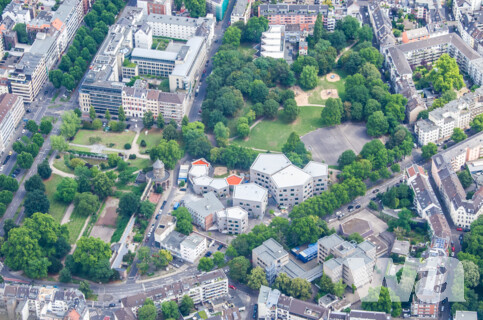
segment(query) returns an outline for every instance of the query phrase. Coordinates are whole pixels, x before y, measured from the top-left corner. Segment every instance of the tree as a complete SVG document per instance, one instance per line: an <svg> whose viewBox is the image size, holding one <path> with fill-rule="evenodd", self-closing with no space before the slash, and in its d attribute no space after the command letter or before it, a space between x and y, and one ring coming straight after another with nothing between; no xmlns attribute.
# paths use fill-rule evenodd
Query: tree
<svg viewBox="0 0 483 320"><path fill-rule="evenodd" d="M348 236L347 240L350 241L356 241L358 244L364 241L364 239L359 233L355 232Z"/></svg>
<svg viewBox="0 0 483 320"><path fill-rule="evenodd" d="M327 99L326 105L322 110L321 115L323 124L329 126L340 124L342 116L342 112L343 108L342 106L342 102L339 98L335 99L334 98L331 98Z"/></svg>
<svg viewBox="0 0 483 320"><path fill-rule="evenodd" d="M251 100L255 103L261 102L262 103L265 101L267 96L268 96L269 90L268 88L263 81L259 80L254 80L250 85L250 86L249 92Z"/></svg>
<svg viewBox="0 0 483 320"><path fill-rule="evenodd" d="M245 138L249 135L250 131L250 126L246 123L241 123L239 122L237 126L237 133L240 138Z"/></svg>
<svg viewBox="0 0 483 320"><path fill-rule="evenodd" d="M162 139L156 147L150 150L150 157L152 161L159 159L162 161L167 169L174 169L175 165L176 165L177 161L181 159L183 155L183 153L179 147L179 144L174 140L169 141Z"/></svg>
<svg viewBox="0 0 483 320"><path fill-rule="evenodd" d="M50 138L51 142L52 149L62 152L68 149L69 148L69 144L68 143L63 136L52 135Z"/></svg>
<svg viewBox="0 0 483 320"><path fill-rule="evenodd" d="M152 112L150 111L146 112L145 112L143 116L143 124L146 129L151 129L154 124L154 117Z"/></svg>
<svg viewBox="0 0 483 320"><path fill-rule="evenodd" d="M15 228L18 228L18 225L16 225L14 220L10 218L11 219L6 219L4 222L3 231L4 229L4 239L5 241L9 239L8 238L9 231Z"/></svg>
<svg viewBox="0 0 483 320"><path fill-rule="evenodd" d="M74 111L67 111L62 114L62 123L60 129L61 134L66 138L71 138L75 135L77 131L81 126L81 121L80 119Z"/></svg>
<svg viewBox="0 0 483 320"><path fill-rule="evenodd" d="M66 177L61 180L61 182L57 186L55 195L56 199L65 203L69 203L73 201L77 190L77 182L72 178Z"/></svg>
<svg viewBox="0 0 483 320"><path fill-rule="evenodd" d="M140 205L140 201L139 196L133 193L124 193L121 198L119 204L118 210L116 211L122 215L129 217L138 211Z"/></svg>
<svg viewBox="0 0 483 320"><path fill-rule="evenodd" d="M175 140L178 138L178 132L177 132L175 127L171 124L169 124L164 128L163 133L163 139L168 140L166 141Z"/></svg>
<svg viewBox="0 0 483 320"><path fill-rule="evenodd" d="M165 125L165 121L163 116L162 113L159 113L156 120L156 124L159 129L163 129Z"/></svg>
<svg viewBox="0 0 483 320"><path fill-rule="evenodd" d="M313 66L305 66L303 69L299 79L299 83L303 90L309 90L315 88L317 85L318 80L317 73L318 73L317 69Z"/></svg>
<svg viewBox="0 0 483 320"><path fill-rule="evenodd" d="M178 305L177 305L175 301L165 301L167 302L163 302L161 308L163 315L164 319L178 319L179 317Z"/></svg>
<svg viewBox="0 0 483 320"><path fill-rule="evenodd" d="M39 148L42 147L43 143L44 143L44 139L40 133L35 133L32 137L31 142L32 140L32 143L36 144Z"/></svg>
<svg viewBox="0 0 483 320"><path fill-rule="evenodd" d="M276 101L272 99L267 99L263 105L263 114L268 118L274 118L277 114L279 106L279 103Z"/></svg>
<svg viewBox="0 0 483 320"><path fill-rule="evenodd" d="M472 288L476 287L478 286L480 282L480 278L479 267L472 261L467 260L463 260L462 263L464 270L464 280L465 286Z"/></svg>
<svg viewBox="0 0 483 320"><path fill-rule="evenodd" d="M380 287L380 294L378 288L369 288L368 299L362 302L362 309L370 311L378 311L387 313L391 313L392 317L397 317L401 312L401 305L400 301L392 302L391 296L388 288L384 287ZM374 302L367 302L369 301L376 301Z"/></svg>
<svg viewBox="0 0 483 320"><path fill-rule="evenodd" d="M61 70L57 69L53 70L52 69L49 73L49 80L51 81L55 88L60 88L62 81L63 76L63 72Z"/></svg>
<svg viewBox="0 0 483 320"><path fill-rule="evenodd" d="M389 124L386 117L384 115L382 111L377 111L368 117L367 125L366 123L367 134L373 137L377 137L386 134L389 128Z"/></svg>
<svg viewBox="0 0 483 320"><path fill-rule="evenodd" d="M483 129L483 114L479 114L481 115L477 115L471 122L470 125L473 131L477 132L481 132Z"/></svg>
<svg viewBox="0 0 483 320"><path fill-rule="evenodd" d="M96 112L93 106L91 104L89 111L89 116L91 120L97 119L96 118Z"/></svg>
<svg viewBox="0 0 483 320"><path fill-rule="evenodd" d="M226 30L224 35L223 38L223 44L227 44L231 45L235 47L239 47L241 38L241 30L238 28L234 26L229 26Z"/></svg>
<svg viewBox="0 0 483 320"><path fill-rule="evenodd" d="M218 122L215 126L213 131L217 142L218 146L222 147L226 147L228 144L228 140L230 132L228 128L222 123L224 122Z"/></svg>
<svg viewBox="0 0 483 320"><path fill-rule="evenodd" d="M325 30L324 31L322 16L320 13L317 16L317 18L314 27L313 38L315 43L318 43L320 39L321 40Z"/></svg>
<svg viewBox="0 0 483 320"><path fill-rule="evenodd" d="M24 23L16 23L13 29L17 34L17 38L20 43L22 43L26 44L29 42L29 38L26 29L26 24Z"/></svg>
<svg viewBox="0 0 483 320"><path fill-rule="evenodd" d="M346 45L346 38L345 33L339 30L335 30L335 31L329 34L329 39L328 39L330 42L332 47L334 47L339 53Z"/></svg>
<svg viewBox="0 0 483 320"><path fill-rule="evenodd" d="M429 159L434 155L437 153L438 149L437 145L431 142L426 145L422 146L421 151L422 149L422 157L427 160L428 159Z"/></svg>
<svg viewBox="0 0 483 320"><path fill-rule="evenodd" d="M84 193L79 193L75 195L74 201L75 211L78 214L82 216L87 216L96 212L99 206L99 200L97 196L89 192L82 192Z"/></svg>
<svg viewBox="0 0 483 320"><path fill-rule="evenodd" d="M153 255L152 259L156 269L157 270L161 268L165 268L173 259L173 258L170 252L166 250L162 249L160 250L159 250L157 254Z"/></svg>
<svg viewBox="0 0 483 320"><path fill-rule="evenodd" d="M33 213L38 212L47 213L50 207L50 203L47 197L42 190L36 190L27 193L24 203L25 213L27 217L30 217Z"/></svg>
<svg viewBox="0 0 483 320"><path fill-rule="evenodd" d="M253 43L258 42L256 43L260 42L261 36L263 32L268 30L268 22L267 18L263 17L253 17L248 20L248 21L244 30L243 29L242 37L244 41L253 42Z"/></svg>
<svg viewBox="0 0 483 320"><path fill-rule="evenodd" d="M122 122L126 121L126 118L124 110L122 105L121 105L118 110L118 120Z"/></svg>
<svg viewBox="0 0 483 320"><path fill-rule="evenodd" d="M282 272L283 273L279 273L276 278L274 284L274 288L278 289L279 290L283 293L288 295L288 293L290 289L291 281L292 281L286 274Z"/></svg>
<svg viewBox="0 0 483 320"><path fill-rule="evenodd" d="M294 280L293 278L290 284L290 288L288 294L289 295L297 299L306 300L310 299L312 294L312 291L310 283L307 280L299 278L295 278Z"/></svg>
<svg viewBox="0 0 483 320"><path fill-rule="evenodd" d="M329 294L334 294L334 283L333 283L331 278L325 274L320 278L319 284L320 288L320 290L322 295Z"/></svg>
<svg viewBox="0 0 483 320"><path fill-rule="evenodd" d="M111 256L110 246L100 239L91 237L81 237L77 242L75 252L74 250L73 257L74 261L81 266L85 273L86 272L97 265L99 261L105 260L109 260Z"/></svg>
<svg viewBox="0 0 483 320"><path fill-rule="evenodd" d="M180 304L179 309L182 315L185 316L189 315L191 311L194 307L194 303L192 299L192 298L187 295L184 295L182 299Z"/></svg>
<svg viewBox="0 0 483 320"><path fill-rule="evenodd" d="M45 190L45 186L43 182L41 177L37 174L38 175L34 175L26 181L24 186L26 191L29 192L36 190L41 190L43 193Z"/></svg>
<svg viewBox="0 0 483 320"><path fill-rule="evenodd" d="M75 88L76 84L75 78L69 73L64 73L62 80L62 86L64 86L68 91L72 91Z"/></svg>
<svg viewBox="0 0 483 320"><path fill-rule="evenodd" d="M464 189L468 188L473 182L473 180L470 174L467 170L463 170L459 172L458 171L457 175Z"/></svg>
<svg viewBox="0 0 483 320"><path fill-rule="evenodd" d="M359 29L357 33L357 39L358 37L359 41L364 42L364 41L371 42L373 38L373 32L372 28L368 25L363 25L362 28Z"/></svg>
<svg viewBox="0 0 483 320"><path fill-rule="evenodd" d="M214 264L218 267L222 267L225 263L225 255L221 252L218 251L213 254L213 260Z"/></svg>
<svg viewBox="0 0 483 320"><path fill-rule="evenodd" d="M344 19L337 21L336 28L336 29L341 30L342 30L347 39L351 40L355 39L358 33L359 29L359 21L355 18L349 15L349 16L344 17Z"/></svg>
<svg viewBox="0 0 483 320"><path fill-rule="evenodd" d="M266 275L264 270L260 267L255 267L257 268L252 269L250 275L248 275L248 279L247 286L254 290L259 290L262 285L267 286L268 286L268 283L266 279Z"/></svg>
<svg viewBox="0 0 483 320"><path fill-rule="evenodd" d="M198 268L198 270L208 272L212 270L214 266L214 263L212 259L206 257L202 257L199 261Z"/></svg>
<svg viewBox="0 0 483 320"><path fill-rule="evenodd" d="M284 106L283 115L286 120L286 121L291 122L295 121L300 111L295 100L293 99L289 99L285 101Z"/></svg>
<svg viewBox="0 0 483 320"><path fill-rule="evenodd" d="M29 131L33 133L37 132L38 131L38 127L37 123L33 120L29 120L27 123L25 128Z"/></svg>
<svg viewBox="0 0 483 320"><path fill-rule="evenodd" d="M17 163L20 168L25 169L29 169L32 165L34 160L33 156L29 153L22 151L17 157Z"/></svg>
<svg viewBox="0 0 483 320"><path fill-rule="evenodd" d="M244 257L240 256L233 259L228 263L229 267L229 275L232 280L239 282L245 282L247 278L247 274L248 270L250 267L250 261Z"/></svg>
<svg viewBox="0 0 483 320"><path fill-rule="evenodd" d="M142 307L138 309L137 314L137 318L140 320L156 320L157 316L157 309L151 299L146 299L146 300Z"/></svg>
<svg viewBox="0 0 483 320"><path fill-rule="evenodd" d="M15 228L10 230L7 241L2 245L1 251L5 258L5 264L14 270L20 270L25 269L28 265L28 261L41 259L42 255L41 248L38 243L37 239L32 236L27 228Z"/></svg>
<svg viewBox="0 0 483 320"><path fill-rule="evenodd" d="M93 293L90 287L90 284L86 281L81 281L79 285L79 290L84 294L86 299L88 299L92 294Z"/></svg>
<svg viewBox="0 0 483 320"><path fill-rule="evenodd" d="M466 139L467 137L467 136L462 129L458 128L454 128L453 133L451 136L451 139L457 143L462 141Z"/></svg>
<svg viewBox="0 0 483 320"><path fill-rule="evenodd" d="M342 298L343 295L345 291L346 285L346 284L341 281L343 280L339 280L338 282L334 284L334 293L337 297Z"/></svg>
<svg viewBox="0 0 483 320"><path fill-rule="evenodd" d="M114 183L105 173L101 172L96 175L92 181L93 191L93 192L99 196L99 199L103 200L104 199L111 194Z"/></svg>
<svg viewBox="0 0 483 320"><path fill-rule="evenodd" d="M150 219L154 212L156 208L156 207L154 204L147 200L140 202L139 210L139 214L147 219Z"/></svg>
<svg viewBox="0 0 483 320"><path fill-rule="evenodd" d="M48 120L42 120L40 124L40 132L45 135L48 135L51 131L53 127L52 122Z"/></svg>
<svg viewBox="0 0 483 320"><path fill-rule="evenodd" d="M345 151L339 156L338 161L338 165L340 169L342 169L347 165L349 165L353 163L356 159L356 155L353 150L350 149Z"/></svg>
<svg viewBox="0 0 483 320"><path fill-rule="evenodd" d="M451 57L447 54L443 54L436 62L433 67L429 75L429 78L432 82L434 90L438 92L444 92L453 89L460 90L464 85L463 76L460 74L458 66L455 59Z"/></svg>
<svg viewBox="0 0 483 320"><path fill-rule="evenodd" d="M70 270L68 268L64 268L60 271L59 276L59 281L63 283L67 283L71 281L72 280L72 276Z"/></svg>

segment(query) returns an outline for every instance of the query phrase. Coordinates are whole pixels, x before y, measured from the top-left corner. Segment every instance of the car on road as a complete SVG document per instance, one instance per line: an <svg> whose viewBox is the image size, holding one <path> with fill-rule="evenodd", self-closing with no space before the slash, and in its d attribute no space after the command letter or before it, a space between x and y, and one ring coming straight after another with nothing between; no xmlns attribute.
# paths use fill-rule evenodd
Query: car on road
<svg viewBox="0 0 483 320"><path fill-rule="evenodd" d="M462 231L464 230L460 227L456 228L457 231Z"/></svg>
<svg viewBox="0 0 483 320"><path fill-rule="evenodd" d="M229 285L229 288L235 290L236 290L236 287L232 285Z"/></svg>
<svg viewBox="0 0 483 320"><path fill-rule="evenodd" d="M464 239L463 238L463 234L460 234L459 237L460 240Z"/></svg>
<svg viewBox="0 0 483 320"><path fill-rule="evenodd" d="M166 205L167 201L163 201L162 206L161 204L161 209L164 209L165 205Z"/></svg>
<svg viewBox="0 0 483 320"><path fill-rule="evenodd" d="M0 172L3 172L4 168L3 164L0 168Z"/></svg>
<svg viewBox="0 0 483 320"><path fill-rule="evenodd" d="M159 220L160 214L157 214L155 217L156 221L158 218Z"/></svg>
<svg viewBox="0 0 483 320"><path fill-rule="evenodd" d="M22 134L25 134L26 130L24 129L22 129Z"/></svg>
<svg viewBox="0 0 483 320"><path fill-rule="evenodd" d="M110 302L109 307L111 307L111 308L116 306L116 304L115 303L111 303Z"/></svg>
<svg viewBox="0 0 483 320"><path fill-rule="evenodd" d="M455 251L455 247L453 245L452 247L452 252L454 252Z"/></svg>
<svg viewBox="0 0 483 320"><path fill-rule="evenodd" d="M379 189L374 189L372 193L375 194L379 192Z"/></svg>
<svg viewBox="0 0 483 320"><path fill-rule="evenodd" d="M8 155L5 159L3 163L4 166L9 160L10 158L10 155Z"/></svg>
<svg viewBox="0 0 483 320"><path fill-rule="evenodd" d="M361 208L361 205L357 205L356 204L355 209L357 209Z"/></svg>

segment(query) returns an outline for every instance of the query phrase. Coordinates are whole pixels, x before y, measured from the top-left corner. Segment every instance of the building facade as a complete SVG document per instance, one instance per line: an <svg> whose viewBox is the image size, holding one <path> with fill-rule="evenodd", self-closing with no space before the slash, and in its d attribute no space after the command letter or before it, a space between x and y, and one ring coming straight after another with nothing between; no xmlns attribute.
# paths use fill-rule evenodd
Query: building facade
<svg viewBox="0 0 483 320"><path fill-rule="evenodd" d="M245 210L237 206L232 207L216 212L218 231L223 233L234 234L241 234L247 232L248 226L248 214Z"/></svg>
<svg viewBox="0 0 483 320"><path fill-rule="evenodd" d="M22 119L25 113L23 97L8 93L0 95L0 151L2 154L5 150L13 141L15 130Z"/></svg>
<svg viewBox="0 0 483 320"><path fill-rule="evenodd" d="M248 212L249 217L254 218L262 218L266 211L268 203L268 191L264 188L254 183L248 183L235 186L233 193L233 206L238 206L242 208Z"/></svg>

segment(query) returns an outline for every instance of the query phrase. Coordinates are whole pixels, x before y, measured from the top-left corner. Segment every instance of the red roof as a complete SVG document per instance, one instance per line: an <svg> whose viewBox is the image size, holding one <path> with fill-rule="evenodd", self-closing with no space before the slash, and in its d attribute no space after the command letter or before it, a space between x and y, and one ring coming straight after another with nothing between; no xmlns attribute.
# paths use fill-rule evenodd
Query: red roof
<svg viewBox="0 0 483 320"><path fill-rule="evenodd" d="M204 165L208 167L210 164L202 159L198 159L200 160L197 160L193 162L192 161L192 165Z"/></svg>
<svg viewBox="0 0 483 320"><path fill-rule="evenodd" d="M236 175L231 175L225 179L229 185L237 185L241 183L243 179L240 177Z"/></svg>

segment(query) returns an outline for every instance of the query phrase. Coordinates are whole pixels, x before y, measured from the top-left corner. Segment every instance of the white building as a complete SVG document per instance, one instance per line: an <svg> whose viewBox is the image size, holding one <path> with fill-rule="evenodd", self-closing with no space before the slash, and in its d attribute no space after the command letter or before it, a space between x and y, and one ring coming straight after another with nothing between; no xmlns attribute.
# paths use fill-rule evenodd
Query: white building
<svg viewBox="0 0 483 320"><path fill-rule="evenodd" d="M174 216L168 215L162 215L159 223L158 226L154 232L154 234L155 242L159 244L173 231L175 230L176 224L176 219Z"/></svg>
<svg viewBox="0 0 483 320"><path fill-rule="evenodd" d="M261 57L270 57L276 59L285 59L285 52L286 48L285 43L285 25L270 25L268 31L262 33L261 42Z"/></svg>
<svg viewBox="0 0 483 320"><path fill-rule="evenodd" d="M20 2L12 1L6 5L3 11L2 16L2 20L5 20L8 16L13 22L14 20L15 24L20 23L26 24L31 21L31 14L29 9L23 8L22 3Z"/></svg>
<svg viewBox="0 0 483 320"><path fill-rule="evenodd" d="M229 196L229 185L225 178L213 178L206 175L201 176L193 178L192 181L193 191L197 194L202 194L210 192L214 192L217 196L221 198Z"/></svg>
<svg viewBox="0 0 483 320"><path fill-rule="evenodd" d="M251 0L240 0L236 2L231 14L230 19L231 24L235 23L239 21L244 21L245 25L250 17L251 9Z"/></svg>
<svg viewBox="0 0 483 320"><path fill-rule="evenodd" d="M218 230L223 233L236 234L241 234L246 232L248 227L248 213L243 209L237 206L232 207L216 212L217 218L217 222Z"/></svg>
<svg viewBox="0 0 483 320"><path fill-rule="evenodd" d="M142 8L145 15L157 14L164 15L171 15L171 1L169 0L138 0L137 3L137 7Z"/></svg>
<svg viewBox="0 0 483 320"><path fill-rule="evenodd" d="M12 138L15 130L22 118L25 113L23 98L13 94L7 93L0 96L0 152L3 153L8 146L13 142Z"/></svg>
<svg viewBox="0 0 483 320"><path fill-rule="evenodd" d="M206 37L209 45L211 45L214 35L215 20L209 14L207 17L193 18L175 16L156 14L151 14L146 19L147 24L151 26L153 30L153 36L160 37L165 37L183 40L188 40L193 37L202 34Z"/></svg>
<svg viewBox="0 0 483 320"><path fill-rule="evenodd" d="M268 203L268 190L254 183L243 184L234 186L233 197L233 206L239 206L248 212L249 218L262 218L265 213Z"/></svg>
<svg viewBox="0 0 483 320"><path fill-rule="evenodd" d="M193 219L193 224L194 224L200 227L204 230L208 230L215 224L216 220L216 212L223 210L226 207L221 203L213 192L208 193L204 194L202 198L192 201L187 202L185 206L190 213Z"/></svg>
<svg viewBox="0 0 483 320"><path fill-rule="evenodd" d="M134 43L135 47L145 49L151 49L153 42L153 32L152 28L149 24L145 23L134 33Z"/></svg>
<svg viewBox="0 0 483 320"><path fill-rule="evenodd" d="M193 263L197 259L203 255L207 248L207 243L206 238L199 235L193 233L181 242L180 247L181 254L181 258L189 262Z"/></svg>
<svg viewBox="0 0 483 320"><path fill-rule="evenodd" d="M250 177L251 181L265 188L267 188L279 205L289 207L296 205L311 197L320 193L327 189L328 185L328 167L326 164L310 161L303 170L291 164L290 160L284 154L259 154L250 169Z"/></svg>

